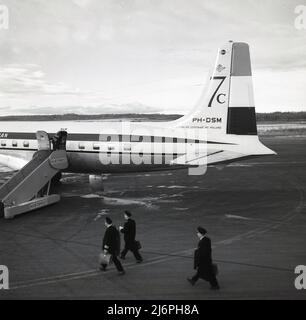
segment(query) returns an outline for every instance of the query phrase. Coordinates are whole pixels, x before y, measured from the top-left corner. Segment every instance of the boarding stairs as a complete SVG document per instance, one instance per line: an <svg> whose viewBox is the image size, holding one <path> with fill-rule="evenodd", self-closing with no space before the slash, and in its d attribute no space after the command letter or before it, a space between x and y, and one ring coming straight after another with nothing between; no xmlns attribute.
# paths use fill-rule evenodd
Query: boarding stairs
<svg viewBox="0 0 306 320"><path fill-rule="evenodd" d="M47 133L43 131L37 131L36 136L38 144L38 150L33 156L32 160L28 163L8 180L5 184L0 187L0 215L7 219L15 217L17 215L41 208L58 202L61 197L57 194L50 194L51 180L62 170L68 168L68 161L65 146L67 134L65 131L60 131L56 137L56 149L54 149L55 144L53 142L53 149L51 149L50 139Z"/></svg>

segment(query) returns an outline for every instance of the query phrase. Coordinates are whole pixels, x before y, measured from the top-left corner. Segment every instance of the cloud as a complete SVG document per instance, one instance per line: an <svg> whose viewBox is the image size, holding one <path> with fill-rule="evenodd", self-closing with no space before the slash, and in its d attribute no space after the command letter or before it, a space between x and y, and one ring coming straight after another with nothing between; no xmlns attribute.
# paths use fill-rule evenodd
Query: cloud
<svg viewBox="0 0 306 320"><path fill-rule="evenodd" d="M294 70L279 70L277 71L269 69L262 69L254 72L253 75L255 95L256 112L293 111L306 111L305 103L306 99L306 69Z"/></svg>
<svg viewBox="0 0 306 320"><path fill-rule="evenodd" d="M294 26L294 7L299 4L301 0L272 0L264 2L258 2L251 0L189 0L71 0L35 1L2 0L9 7L10 17L10 29L0 33L0 105L32 112L34 106L49 108L72 108L66 106L82 106L89 112L100 106L121 106L132 105L135 101L142 105L163 110L168 113L175 112L184 112L191 107L200 95L200 88L197 84L202 83L214 59L217 48L229 39L248 42L251 49L253 71L260 75L261 83L256 82L259 109L266 109L266 105L306 109L306 101L304 92L293 88L305 83L306 73L306 30L296 30ZM286 76L286 82L277 80L279 76ZM269 83L269 93L265 88L264 83Z"/></svg>
<svg viewBox="0 0 306 320"><path fill-rule="evenodd" d="M134 113L132 112L146 113L159 112L170 113L178 111L172 107L179 109L186 104L189 108L198 97L200 88L196 86L202 79L197 77L185 78L160 79L160 81L153 81L149 83L133 85L127 85L123 88L120 86L114 86L107 91L91 90L87 91L78 89L61 82L59 83L53 83L47 80L47 74L41 70L40 66L35 64L11 64L0 67L0 85L1 89L0 98L0 105L5 106L5 111L2 107L2 114L11 114L13 110L17 113L23 112L28 114L73 113Z"/></svg>
<svg viewBox="0 0 306 320"><path fill-rule="evenodd" d="M89 4L93 1L91 0L72 0L75 4L81 7L85 7L89 5L91 5Z"/></svg>
<svg viewBox="0 0 306 320"><path fill-rule="evenodd" d="M2 95L7 94L9 95L14 94L18 94L29 95L33 94L38 95L71 95L79 94L77 90L71 88L63 83L57 83L53 84L46 81L45 74L39 67L38 65L32 64L19 65L17 64L5 65L7 66L0 67L0 81L1 93Z"/></svg>
<svg viewBox="0 0 306 320"><path fill-rule="evenodd" d="M71 113L78 114L117 114L138 113L142 114L151 113L162 113L163 109L161 108L157 108L135 102L136 103L122 104L104 104L97 106L58 106L60 107L52 106L33 106L24 108L8 107L0 107L0 113L3 117L3 115L42 115L63 114Z"/></svg>

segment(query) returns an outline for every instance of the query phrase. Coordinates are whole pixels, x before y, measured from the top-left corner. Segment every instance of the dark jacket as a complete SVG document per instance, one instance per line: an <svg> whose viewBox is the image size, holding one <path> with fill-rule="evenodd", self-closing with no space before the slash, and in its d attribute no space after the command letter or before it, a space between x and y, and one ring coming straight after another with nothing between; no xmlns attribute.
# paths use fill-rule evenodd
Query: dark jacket
<svg viewBox="0 0 306 320"><path fill-rule="evenodd" d="M133 245L135 243L136 231L136 222L133 220L129 218L125 223L123 228L121 231L124 235L124 237L125 243L129 245Z"/></svg>
<svg viewBox="0 0 306 320"><path fill-rule="evenodd" d="M198 247L195 251L194 258L194 268L198 270L200 277L206 280L209 280L213 275L212 260L212 256L211 241L208 237L204 237L198 242Z"/></svg>
<svg viewBox="0 0 306 320"><path fill-rule="evenodd" d="M102 249L103 250L105 250L106 249L110 254L119 255L120 251L120 235L118 230L117 230L115 226L111 225L106 229L103 240Z"/></svg>

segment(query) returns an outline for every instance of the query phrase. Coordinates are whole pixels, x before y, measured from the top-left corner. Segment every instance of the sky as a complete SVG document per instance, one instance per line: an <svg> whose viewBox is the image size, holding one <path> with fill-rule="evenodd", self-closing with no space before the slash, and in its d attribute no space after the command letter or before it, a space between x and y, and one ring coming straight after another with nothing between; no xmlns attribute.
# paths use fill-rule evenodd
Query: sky
<svg viewBox="0 0 306 320"><path fill-rule="evenodd" d="M9 17L8 29L0 29L0 115L17 114L50 114L75 113L86 114L109 113L174 113L185 114L198 100L204 87L208 72L214 61L218 47L229 40L250 43L256 108L256 112L291 111L306 111L306 29L297 30L294 23L297 15L294 11L297 5L303 4L302 0L111 0L0 0L0 4L8 7Z"/></svg>

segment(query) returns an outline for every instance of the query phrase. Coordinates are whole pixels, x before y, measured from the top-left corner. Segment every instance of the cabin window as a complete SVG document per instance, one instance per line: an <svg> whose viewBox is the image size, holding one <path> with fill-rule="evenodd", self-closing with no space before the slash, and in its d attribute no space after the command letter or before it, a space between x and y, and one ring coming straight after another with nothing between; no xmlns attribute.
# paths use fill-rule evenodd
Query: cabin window
<svg viewBox="0 0 306 320"><path fill-rule="evenodd" d="M82 150L85 149L85 144L83 142L79 142L78 147L78 148Z"/></svg>
<svg viewBox="0 0 306 320"><path fill-rule="evenodd" d="M173 138L173 143L177 143L177 138Z"/></svg>
<svg viewBox="0 0 306 320"><path fill-rule="evenodd" d="M6 141L4 140L1 141L1 146L6 146Z"/></svg>
<svg viewBox="0 0 306 320"><path fill-rule="evenodd" d="M24 141L23 143L23 147L29 147L29 141Z"/></svg>
<svg viewBox="0 0 306 320"><path fill-rule="evenodd" d="M115 149L114 146L108 146L108 150L110 151Z"/></svg>
<svg viewBox="0 0 306 320"><path fill-rule="evenodd" d="M199 142L199 140L195 140L195 143L198 144Z"/></svg>
<svg viewBox="0 0 306 320"><path fill-rule="evenodd" d="M131 138L131 142L142 142L143 140L143 136L132 135Z"/></svg>
<svg viewBox="0 0 306 320"><path fill-rule="evenodd" d="M99 150L100 149L100 145L96 143L94 143L93 146L93 150Z"/></svg>
<svg viewBox="0 0 306 320"><path fill-rule="evenodd" d="M110 142L113 142L122 141L122 135L113 134L111 135L106 136L106 141L105 138L99 140Z"/></svg>
<svg viewBox="0 0 306 320"><path fill-rule="evenodd" d="M162 137L162 143L165 143L165 137Z"/></svg>
<svg viewBox="0 0 306 320"><path fill-rule="evenodd" d="M17 141L13 140L12 142L12 146L15 147L17 147L18 144Z"/></svg>

